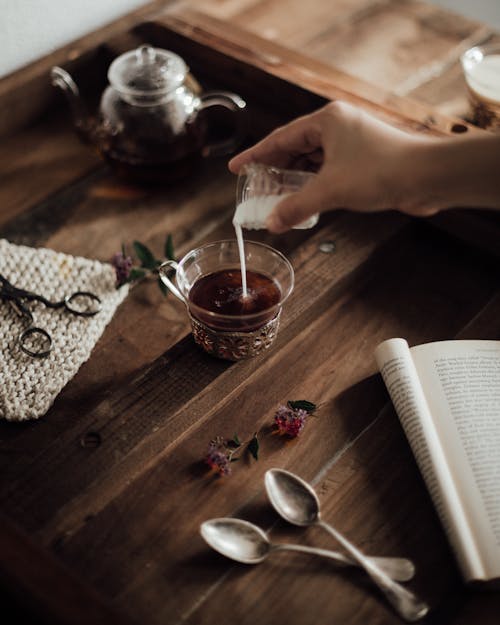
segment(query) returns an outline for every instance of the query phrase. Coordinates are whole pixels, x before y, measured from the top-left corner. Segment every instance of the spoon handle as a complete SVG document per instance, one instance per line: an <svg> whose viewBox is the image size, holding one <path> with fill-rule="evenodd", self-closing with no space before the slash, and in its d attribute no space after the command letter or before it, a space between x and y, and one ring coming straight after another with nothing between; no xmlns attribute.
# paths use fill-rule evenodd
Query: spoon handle
<svg viewBox="0 0 500 625"><path fill-rule="evenodd" d="M401 558L372 557L368 556L369 560L386 573L387 576L397 581L408 581L413 577L415 570L413 563L409 559ZM357 566L357 563L351 558L339 552L297 544L283 543L277 543L272 545L272 550L285 550L310 554L328 558L333 560L338 564L342 566Z"/></svg>
<svg viewBox="0 0 500 625"><path fill-rule="evenodd" d="M332 535L342 546L356 563L365 570L372 580L384 594L396 611L406 620L412 622L416 621L424 617L429 612L429 606L415 595L394 581L371 559L366 556L356 547L332 526L322 521L316 522Z"/></svg>

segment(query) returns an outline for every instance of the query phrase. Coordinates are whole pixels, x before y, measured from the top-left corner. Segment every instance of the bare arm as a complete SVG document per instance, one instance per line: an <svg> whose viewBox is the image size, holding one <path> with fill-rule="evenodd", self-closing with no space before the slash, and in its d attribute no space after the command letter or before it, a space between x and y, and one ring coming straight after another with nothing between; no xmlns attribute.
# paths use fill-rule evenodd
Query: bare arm
<svg viewBox="0 0 500 625"><path fill-rule="evenodd" d="M427 216L449 207L500 208L500 137L488 134L445 139L411 135L394 128L346 103L334 102L309 115L302 117L276 130L256 145L233 158L228 165L235 174L246 162L256 161L283 167L310 166L318 169L318 177L301 191L283 200L269 217L267 225L272 232L283 232L315 213L342 207L362 212L372 212L387 209L396 209L411 215Z"/></svg>

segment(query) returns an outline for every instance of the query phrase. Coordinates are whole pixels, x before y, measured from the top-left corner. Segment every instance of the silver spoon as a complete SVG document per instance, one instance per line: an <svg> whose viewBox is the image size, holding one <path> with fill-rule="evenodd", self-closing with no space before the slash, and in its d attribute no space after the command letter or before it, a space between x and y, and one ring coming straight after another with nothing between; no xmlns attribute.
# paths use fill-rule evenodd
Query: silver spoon
<svg viewBox="0 0 500 625"><path fill-rule="evenodd" d="M289 472L279 469L271 469L265 473L265 486L270 501L275 509L281 516L292 524L301 526L316 525L323 527L342 545L354 562L364 569L399 614L408 621L415 621L424 617L429 612L429 606L409 591L391 579L376 562L366 556L332 526L320 520L319 501L312 487L299 477Z"/></svg>
<svg viewBox="0 0 500 625"><path fill-rule="evenodd" d="M203 522L200 527L200 533L209 546L223 555L234 560L247 564L256 564L265 560L272 551L287 550L326 557L343 566L356 565L356 563L347 556L338 552L301 545L284 543L271 543L266 534L261 528L244 520L233 518L217 518ZM402 566L398 558L375 558L368 558L373 561L390 576L399 576L402 572L407 573L409 568L403 565L408 561L404 561Z"/></svg>

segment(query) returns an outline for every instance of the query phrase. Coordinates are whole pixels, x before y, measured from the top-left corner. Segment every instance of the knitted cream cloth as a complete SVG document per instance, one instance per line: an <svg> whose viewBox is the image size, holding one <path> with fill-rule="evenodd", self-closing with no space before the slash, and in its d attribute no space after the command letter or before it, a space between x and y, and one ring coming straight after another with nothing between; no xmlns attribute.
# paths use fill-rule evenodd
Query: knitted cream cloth
<svg viewBox="0 0 500 625"><path fill-rule="evenodd" d="M14 245L0 238L0 273L15 286L40 294L53 301L59 301L69 294L80 290L93 292L101 298L102 308L94 317L75 316L64 308L50 309L39 303L28 304L33 314L35 325L47 331L52 339L52 352L45 358L33 358L25 354L17 346L16 339L26 325L7 302L0 301L0 418L17 421L37 418L46 413L57 395L89 357L92 350L118 306L127 295L128 287L115 288L115 272L111 265L46 249Z"/></svg>

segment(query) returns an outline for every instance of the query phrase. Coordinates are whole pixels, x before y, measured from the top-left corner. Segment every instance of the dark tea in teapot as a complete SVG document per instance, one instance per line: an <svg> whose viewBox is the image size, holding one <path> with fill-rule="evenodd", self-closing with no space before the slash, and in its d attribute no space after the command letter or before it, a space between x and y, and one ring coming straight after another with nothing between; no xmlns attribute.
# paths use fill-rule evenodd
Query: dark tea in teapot
<svg viewBox="0 0 500 625"><path fill-rule="evenodd" d="M185 124L180 133L175 135L172 129L165 126L161 111L149 111L142 113L141 118L122 110L122 118L127 131L117 132L103 124L98 127L95 144L103 158L121 178L128 179L143 183L168 183L189 176L200 163L205 131L202 121L197 119Z"/></svg>
<svg viewBox="0 0 500 625"><path fill-rule="evenodd" d="M226 92L209 92L202 94L198 84L190 74L182 58L170 51L143 45L116 58L110 66L108 73L109 84L102 95L98 114L94 119L87 115L76 84L66 70L54 66L51 71L52 84L63 90L70 102L76 128L85 141L92 143L118 174L138 182L168 182L192 173L201 156L228 153L234 150L239 141L241 124L235 119L233 136L214 143L210 141L207 132L207 120L199 113L210 107L222 107L234 113L244 109L246 104L238 95Z"/></svg>

